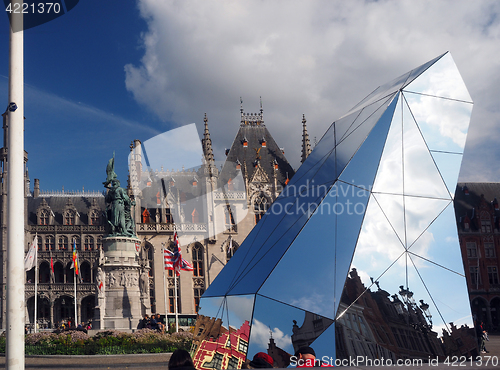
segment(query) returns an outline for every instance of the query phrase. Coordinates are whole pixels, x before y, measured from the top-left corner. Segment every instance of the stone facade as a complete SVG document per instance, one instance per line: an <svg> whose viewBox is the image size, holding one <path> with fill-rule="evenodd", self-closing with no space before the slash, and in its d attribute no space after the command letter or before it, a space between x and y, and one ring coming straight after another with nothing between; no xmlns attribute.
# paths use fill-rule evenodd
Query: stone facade
<svg viewBox="0 0 500 370"><path fill-rule="evenodd" d="M130 305L130 315L134 319L127 322L113 323L114 327L132 328L137 317L147 312L172 314L175 310L174 276L172 271L165 271L163 267L163 247L170 248L174 233L182 234L181 249L183 258L194 266L194 272L183 272L177 277L179 313L196 316L199 298L232 256L248 234L295 172L284 156L284 150L277 145L264 124L262 106L259 113L249 114L242 110L239 130L221 170L215 164L206 115L202 142L205 164L194 172L190 170L172 171L155 168L156 178L143 168L139 140L132 141L129 171L128 192L132 197L136 194L134 216L142 263L141 268L122 266L122 274L110 273L107 267L102 267L104 292L100 291L99 265L111 257L112 251L105 252L102 248L105 231L105 201L103 192L41 191L39 179L35 179L32 192L26 170L26 252L36 235L38 240L38 322L41 327L50 327L74 317L74 274L71 268L73 242L77 247L81 272L77 282L76 297L78 321L88 323L96 316L95 325L101 325L101 318L119 316L114 310L129 309L108 285L114 286L124 279L125 286L133 284L133 298ZM201 191L207 195L199 209L180 209L183 218L174 222L169 201L176 196L178 200L177 205L182 206L181 188L194 195ZM1 328L5 328L6 219L0 216L1 231L0 272L2 289L0 295L0 314ZM26 323L34 323L34 291L35 269L26 273ZM1 215L6 214L6 189L1 185L6 183L7 146L0 149L1 172L0 197ZM157 198L148 182L159 178L168 179L168 194ZM311 152L304 117L303 122L303 159ZM100 309L111 299L115 302L103 316ZM239 172L243 181L239 184L234 181L235 172ZM158 200L159 204L149 208L149 199ZM4 115L4 139L9 125ZM166 157L164 167L169 165ZM103 180L105 166L103 161Z"/></svg>

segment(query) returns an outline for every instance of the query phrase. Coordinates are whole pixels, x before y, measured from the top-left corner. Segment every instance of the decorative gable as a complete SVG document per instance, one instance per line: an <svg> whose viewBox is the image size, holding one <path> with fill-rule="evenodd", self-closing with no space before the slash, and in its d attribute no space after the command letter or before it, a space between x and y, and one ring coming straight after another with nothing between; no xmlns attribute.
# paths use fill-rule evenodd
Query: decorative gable
<svg viewBox="0 0 500 370"><path fill-rule="evenodd" d="M48 225L53 224L54 220L54 214L50 207L46 201L44 197L41 203L37 209L36 213L37 215L37 224L40 225Z"/></svg>
<svg viewBox="0 0 500 370"><path fill-rule="evenodd" d="M269 183L270 181L268 176L262 167L259 161L257 164L253 175L251 181L252 182Z"/></svg>

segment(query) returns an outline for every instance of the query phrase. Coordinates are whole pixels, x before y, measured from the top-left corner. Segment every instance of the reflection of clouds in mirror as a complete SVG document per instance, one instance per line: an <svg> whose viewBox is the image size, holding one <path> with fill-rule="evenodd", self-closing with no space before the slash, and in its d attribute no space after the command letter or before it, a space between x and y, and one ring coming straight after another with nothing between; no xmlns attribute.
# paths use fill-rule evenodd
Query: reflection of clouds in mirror
<svg viewBox="0 0 500 370"><path fill-rule="evenodd" d="M254 302L254 295L250 296L228 296L227 299L228 312L229 320L229 324L238 328L246 321L250 321L252 313Z"/></svg>
<svg viewBox="0 0 500 370"><path fill-rule="evenodd" d="M371 266L373 270L379 270L388 266L388 262L391 263L397 259L404 250L402 243L397 237L377 203L372 198L368 205L358 241L356 249L355 258L366 260L370 263L368 266L358 266L364 270L366 267Z"/></svg>
<svg viewBox="0 0 500 370"><path fill-rule="evenodd" d="M471 102L471 98L450 53L445 55L430 68L422 74L415 80L406 86L404 90L421 93L423 94L464 101Z"/></svg>
<svg viewBox="0 0 500 370"><path fill-rule="evenodd" d="M313 312L329 317L331 316L332 309L334 305L334 295L324 294L324 287L322 284L318 283L316 287L311 287L311 289L318 289L322 291L318 292L313 290L307 291L303 291L300 299L292 299L290 303L293 306L299 307L307 311Z"/></svg>
<svg viewBox="0 0 500 370"><path fill-rule="evenodd" d="M252 345L256 345L263 351L267 352L268 345L271 334L275 342L278 347L288 352L293 352L293 349L291 340L291 336L284 333L283 331L276 327L271 329L272 335L270 332L270 327L256 319L254 319L251 329L251 335ZM292 326L290 324L290 331Z"/></svg>
<svg viewBox="0 0 500 370"><path fill-rule="evenodd" d="M442 198L450 198L449 193L439 173L434 161L412 116L406 109L405 104L403 115L404 120L403 125L404 169L404 188L405 194L419 195Z"/></svg>
<svg viewBox="0 0 500 370"><path fill-rule="evenodd" d="M472 108L472 104L464 103L451 100L413 94L405 94L406 97L416 120L423 133L428 145L430 149L443 150L454 152L463 152L464 148L469 124L469 120Z"/></svg>

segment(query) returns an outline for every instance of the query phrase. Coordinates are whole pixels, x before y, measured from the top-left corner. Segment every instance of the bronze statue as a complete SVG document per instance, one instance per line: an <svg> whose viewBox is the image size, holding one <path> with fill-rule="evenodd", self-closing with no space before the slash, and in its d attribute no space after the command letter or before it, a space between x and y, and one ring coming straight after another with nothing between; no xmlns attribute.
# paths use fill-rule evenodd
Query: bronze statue
<svg viewBox="0 0 500 370"><path fill-rule="evenodd" d="M114 170L114 153L112 158L110 159L106 168L107 178L103 184L108 190L105 198L106 204L106 215L109 228L108 236L116 236L135 237L135 227L131 212L135 202L131 200L124 189L120 187L120 183Z"/></svg>

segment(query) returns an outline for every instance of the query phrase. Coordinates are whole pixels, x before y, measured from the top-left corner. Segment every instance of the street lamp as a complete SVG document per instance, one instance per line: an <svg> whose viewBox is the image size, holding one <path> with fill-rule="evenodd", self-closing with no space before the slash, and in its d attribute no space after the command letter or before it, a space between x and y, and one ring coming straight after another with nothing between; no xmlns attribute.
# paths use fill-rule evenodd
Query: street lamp
<svg viewBox="0 0 500 370"><path fill-rule="evenodd" d="M427 304L422 300L420 300L420 308L423 312L430 325L430 328L432 328L432 316L429 310L429 305Z"/></svg>

